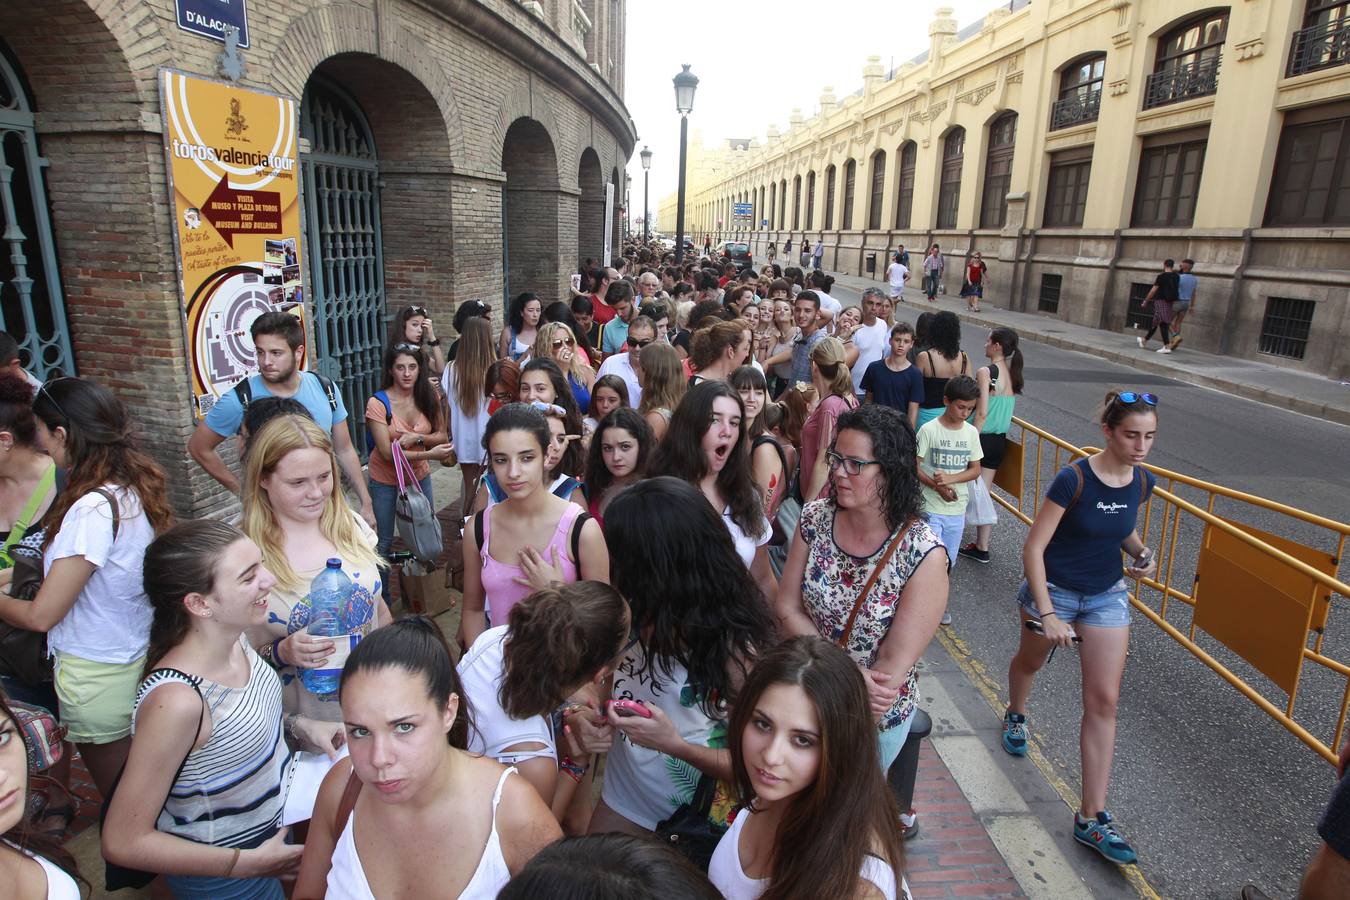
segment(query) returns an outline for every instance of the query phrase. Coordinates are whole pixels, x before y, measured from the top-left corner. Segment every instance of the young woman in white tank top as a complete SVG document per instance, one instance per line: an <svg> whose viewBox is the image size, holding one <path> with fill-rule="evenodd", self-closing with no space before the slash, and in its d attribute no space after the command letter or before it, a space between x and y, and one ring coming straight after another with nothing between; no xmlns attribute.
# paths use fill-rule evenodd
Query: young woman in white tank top
<svg viewBox="0 0 1350 900"><path fill-rule="evenodd" d="M880 766L865 681L850 657L834 645L816 636L795 636L760 657L736 700L728 732L735 781L742 806L715 850L709 866L709 878L728 900L834 897L871 900L909 900L898 828L898 812ZM810 823L805 831L784 836L780 825L785 821Z"/></svg>
<svg viewBox="0 0 1350 900"><path fill-rule="evenodd" d="M339 695L351 756L333 768L320 789L293 897L297 900L372 900L376 897L437 897L490 900L539 849L561 837L561 830L543 800L527 782L493 760L466 753L470 723L461 699L464 694L442 634L431 620L415 615L374 632L355 647L344 668Z"/></svg>

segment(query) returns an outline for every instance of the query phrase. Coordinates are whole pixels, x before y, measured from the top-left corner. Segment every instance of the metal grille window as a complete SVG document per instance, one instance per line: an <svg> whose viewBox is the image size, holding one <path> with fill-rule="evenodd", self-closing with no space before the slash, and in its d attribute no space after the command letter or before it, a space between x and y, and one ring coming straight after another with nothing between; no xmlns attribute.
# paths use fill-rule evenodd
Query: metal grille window
<svg viewBox="0 0 1350 900"><path fill-rule="evenodd" d="M965 131L959 127L945 137L938 202L937 227L950 229L956 227L962 173Z"/></svg>
<svg viewBox="0 0 1350 900"><path fill-rule="evenodd" d="M871 162L872 169L871 192L869 203L868 230L881 230L882 206L884 200L884 191L886 160L886 153L878 150L873 156Z"/></svg>
<svg viewBox="0 0 1350 900"><path fill-rule="evenodd" d="M1315 306L1314 301L1271 297L1267 301L1259 343L1259 352L1300 360L1305 357Z"/></svg>
<svg viewBox="0 0 1350 900"><path fill-rule="evenodd" d="M1016 113L1005 113L989 125L990 140L987 155L981 214L981 228L1002 228L1006 222L1007 206L1007 197L1011 181L1011 168L1015 146L1017 119Z"/></svg>
<svg viewBox="0 0 1350 900"><path fill-rule="evenodd" d="M1292 226L1350 224L1350 114L1342 117L1303 124L1286 124L1282 133L1267 207L1266 224Z"/></svg>
<svg viewBox="0 0 1350 900"><path fill-rule="evenodd" d="M1091 167L1091 147L1052 155L1048 178L1044 220L1044 227L1079 227L1083 224Z"/></svg>
<svg viewBox="0 0 1350 900"><path fill-rule="evenodd" d="M1153 286L1152 283L1143 283L1135 282L1130 285L1126 323L1130 328L1147 330L1152 325L1152 307L1144 305L1143 301L1148 295Z"/></svg>
<svg viewBox="0 0 1350 900"><path fill-rule="evenodd" d="M1193 221L1206 145L1206 141L1200 140L1145 148L1141 155L1131 223L1133 227L1189 227Z"/></svg>
<svg viewBox="0 0 1350 900"><path fill-rule="evenodd" d="M829 166L826 171L824 207L824 230L832 230L834 226L834 213L833 206L835 194L836 170L835 166Z"/></svg>
<svg viewBox="0 0 1350 900"><path fill-rule="evenodd" d="M306 88L302 102L301 128L312 149L301 157L306 189L306 224L315 315L316 370L340 385L347 410L360 411L378 388L384 337L385 291L383 277L377 157L369 126L357 103L338 88L315 75ZM354 412L347 419L357 453L365 455L365 418Z"/></svg>
<svg viewBox="0 0 1350 900"><path fill-rule="evenodd" d="M916 170L917 145L911 141L901 147L895 227L899 229L909 229L911 225L913 198Z"/></svg>
<svg viewBox="0 0 1350 900"><path fill-rule="evenodd" d="M1350 0L1309 0L1304 19L1304 27L1294 34L1289 63L1289 75L1296 75L1350 63Z"/></svg>
<svg viewBox="0 0 1350 900"><path fill-rule="evenodd" d="M1067 67L1061 72L1059 95L1052 108L1050 131L1085 123L1094 122L1098 119L1106 58L1104 54L1099 54L1081 60Z"/></svg>
<svg viewBox="0 0 1350 900"><path fill-rule="evenodd" d="M1044 273L1042 275L1038 303L1038 311L1055 314L1058 310L1062 283L1062 276L1058 274Z"/></svg>
<svg viewBox="0 0 1350 900"><path fill-rule="evenodd" d="M815 184L815 172L809 172L807 178L806 205L806 229L811 230L814 226L814 220L813 216L814 208Z"/></svg>
<svg viewBox="0 0 1350 900"><path fill-rule="evenodd" d="M34 111L30 106L18 73L0 54L0 327L19 343L20 365L43 381L76 372L70 344L54 238L52 234L43 171L48 162L39 155Z"/></svg>
<svg viewBox="0 0 1350 900"><path fill-rule="evenodd" d="M1229 13L1225 9L1188 20L1163 35L1158 44L1158 54L1153 73L1146 79L1144 105L1146 109L1177 102L1193 97L1216 94L1222 46L1225 42Z"/></svg>

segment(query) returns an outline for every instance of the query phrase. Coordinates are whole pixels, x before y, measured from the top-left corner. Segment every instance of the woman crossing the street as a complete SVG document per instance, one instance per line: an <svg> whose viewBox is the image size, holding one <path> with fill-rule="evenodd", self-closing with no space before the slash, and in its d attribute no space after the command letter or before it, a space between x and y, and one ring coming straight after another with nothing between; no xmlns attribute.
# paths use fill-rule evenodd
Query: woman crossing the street
<svg viewBox="0 0 1350 900"><path fill-rule="evenodd" d="M1158 569L1154 554L1141 539L1136 523L1156 480L1143 466L1156 437L1158 397L1148 392L1113 390L1107 394L1100 420L1105 449L1070 464L1056 475L1026 539L1022 558L1026 577L1018 594L1020 646L1009 667L1009 702L1004 721L1002 743L1007 752L1018 757L1027 754L1027 707L1034 679L1053 649L1079 642L1083 705L1080 733L1082 764L1082 798L1074 819L1073 837L1119 865L1136 862L1136 852L1120 833L1105 806L1116 734L1116 711L1128 648L1130 613L1127 580L1151 577ZM1122 572L1121 550L1133 559Z"/></svg>

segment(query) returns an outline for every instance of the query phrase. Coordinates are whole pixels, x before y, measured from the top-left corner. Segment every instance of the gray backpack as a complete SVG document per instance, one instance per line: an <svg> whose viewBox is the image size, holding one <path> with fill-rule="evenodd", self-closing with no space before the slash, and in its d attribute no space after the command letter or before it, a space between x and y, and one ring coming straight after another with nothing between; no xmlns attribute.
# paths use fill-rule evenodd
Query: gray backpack
<svg viewBox="0 0 1350 900"><path fill-rule="evenodd" d="M396 531L416 560L430 566L434 565L442 550L442 528L430 499L423 493L401 446L396 442L391 442L391 448L399 491L395 506Z"/></svg>

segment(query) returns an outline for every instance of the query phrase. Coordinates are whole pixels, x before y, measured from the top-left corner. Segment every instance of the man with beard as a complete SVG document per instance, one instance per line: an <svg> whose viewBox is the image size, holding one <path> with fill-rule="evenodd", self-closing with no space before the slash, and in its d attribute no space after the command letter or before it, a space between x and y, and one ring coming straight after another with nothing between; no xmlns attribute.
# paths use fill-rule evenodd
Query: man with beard
<svg viewBox="0 0 1350 900"><path fill-rule="evenodd" d="M240 489L239 481L216 452L218 445L228 437L239 432L248 403L264 397L293 398L302 404L317 423L331 433L338 464L359 497L362 518L374 528L375 521L372 504L358 457L345 424L348 414L339 391L333 382L314 373L300 370L305 348L303 331L298 318L286 312L268 312L255 319L251 327L259 373L246 378L224 393L197 426L188 442L188 453L219 483L237 495Z"/></svg>

